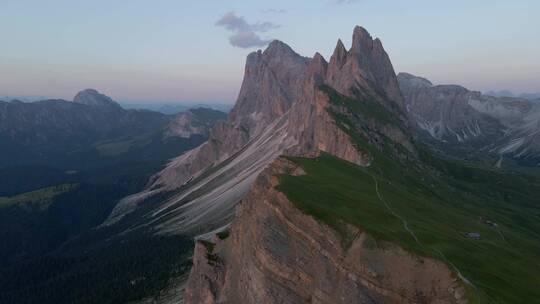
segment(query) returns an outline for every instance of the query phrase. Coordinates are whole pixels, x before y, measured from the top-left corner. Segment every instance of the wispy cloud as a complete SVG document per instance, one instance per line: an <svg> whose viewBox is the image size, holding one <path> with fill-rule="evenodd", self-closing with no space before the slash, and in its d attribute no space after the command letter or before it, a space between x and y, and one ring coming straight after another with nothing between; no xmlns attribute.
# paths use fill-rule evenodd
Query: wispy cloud
<svg viewBox="0 0 540 304"><path fill-rule="evenodd" d="M229 38L229 40L232 46L243 48L260 47L267 45L271 40L261 38L258 33L264 33L280 27L280 25L269 22L258 22L250 25L244 18L245 17L238 16L233 12L228 12L215 23L216 26L221 26L233 33Z"/></svg>
<svg viewBox="0 0 540 304"><path fill-rule="evenodd" d="M271 8L273 9L265 9L261 10L262 13L273 14L282 14L288 12L284 9L275 9Z"/></svg>
<svg viewBox="0 0 540 304"><path fill-rule="evenodd" d="M359 0L332 0L331 2L335 4L349 4L361 1Z"/></svg>

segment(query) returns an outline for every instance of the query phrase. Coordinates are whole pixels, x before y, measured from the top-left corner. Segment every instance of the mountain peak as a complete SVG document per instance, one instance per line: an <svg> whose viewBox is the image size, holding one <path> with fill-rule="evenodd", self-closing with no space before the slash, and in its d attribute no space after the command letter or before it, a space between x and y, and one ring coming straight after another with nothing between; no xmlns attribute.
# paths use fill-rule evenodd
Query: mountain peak
<svg viewBox="0 0 540 304"><path fill-rule="evenodd" d="M236 122L243 121L248 125L255 126L263 123L263 121L270 121L279 116L283 115L290 107L300 93L301 86L301 82L307 70L310 59L304 57L298 54L289 46L283 42L278 40L273 40L264 51L259 51L249 54L246 63L244 78L242 83L237 102L230 113L230 120Z"/></svg>
<svg viewBox="0 0 540 304"><path fill-rule="evenodd" d="M312 60L313 61L318 62L322 62L326 63L326 61L322 55L318 52L316 52L313 57Z"/></svg>
<svg viewBox="0 0 540 304"><path fill-rule="evenodd" d="M265 56L298 56L298 55L290 46L283 42L279 40L273 40L268 46L264 52L263 52Z"/></svg>
<svg viewBox="0 0 540 304"><path fill-rule="evenodd" d="M354 95L354 91L359 90L366 90L387 100L388 105L393 102L401 107L403 103L395 73L388 55L383 48L382 43L378 38L374 40L367 30L360 26L355 26L353 33L352 45L349 51L346 51L341 41L338 41L334 54L332 55L328 69L327 83L339 92L345 95Z"/></svg>
<svg viewBox="0 0 540 304"><path fill-rule="evenodd" d="M353 36L351 50L359 50L363 49L367 47L371 48L373 45L373 39L369 33L366 29L360 26L356 26L353 31Z"/></svg>
<svg viewBox="0 0 540 304"><path fill-rule="evenodd" d="M90 106L111 106L120 107L120 105L109 97L105 95L100 93L94 89L86 89L81 91L74 97L73 102Z"/></svg>
<svg viewBox="0 0 540 304"><path fill-rule="evenodd" d="M347 56L347 51L341 39L338 39L336 46L332 55L330 59L330 65L339 67L340 68L345 64Z"/></svg>
<svg viewBox="0 0 540 304"><path fill-rule="evenodd" d="M324 57L318 52L316 52L313 57L308 67L308 77L310 77L314 80L316 84L322 84L324 81L327 70L328 64Z"/></svg>

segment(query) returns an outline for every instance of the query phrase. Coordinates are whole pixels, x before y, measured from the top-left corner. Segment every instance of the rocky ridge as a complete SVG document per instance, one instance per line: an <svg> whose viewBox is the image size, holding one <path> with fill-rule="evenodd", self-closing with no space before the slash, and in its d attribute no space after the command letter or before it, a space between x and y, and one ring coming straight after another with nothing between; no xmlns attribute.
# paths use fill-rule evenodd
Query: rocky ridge
<svg viewBox="0 0 540 304"><path fill-rule="evenodd" d="M444 263L428 258L416 256L389 242L374 241L373 237L360 229L348 226L349 234L355 236L344 246L337 232L300 211L281 193L274 188L279 184L278 176L283 173L304 174L299 167L282 158L272 163L257 179L247 196L237 208L236 216L228 235L218 234L209 242L198 242L195 249L193 267L186 286L185 303L365 303L467 303L465 289Z"/></svg>

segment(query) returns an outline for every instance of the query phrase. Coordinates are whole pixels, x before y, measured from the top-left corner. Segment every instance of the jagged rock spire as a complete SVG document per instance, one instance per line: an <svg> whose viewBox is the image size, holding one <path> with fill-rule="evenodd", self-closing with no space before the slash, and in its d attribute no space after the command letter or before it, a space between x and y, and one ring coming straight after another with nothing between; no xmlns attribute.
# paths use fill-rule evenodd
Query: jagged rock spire
<svg viewBox="0 0 540 304"><path fill-rule="evenodd" d="M353 32L352 45L348 52L339 40L333 55L328 68L327 80L328 84L332 86L343 94L351 95L353 90L366 90L376 95L383 95L381 97L402 107L403 101L399 88L395 73L390 60L379 39L373 39L367 30L360 26L356 26Z"/></svg>
<svg viewBox="0 0 540 304"><path fill-rule="evenodd" d="M340 68L345 64L347 57L347 51L341 39L338 39L337 44L332 55L330 59L330 65Z"/></svg>
<svg viewBox="0 0 540 304"><path fill-rule="evenodd" d="M312 59L308 68L308 74L307 78L310 80L313 80L315 85L319 85L324 83L326 74L327 72L328 63L327 62L321 54L317 52Z"/></svg>
<svg viewBox="0 0 540 304"><path fill-rule="evenodd" d="M350 52L360 52L364 50L367 50L373 47L373 39L369 33L366 29L360 26L356 26L353 31L352 43Z"/></svg>

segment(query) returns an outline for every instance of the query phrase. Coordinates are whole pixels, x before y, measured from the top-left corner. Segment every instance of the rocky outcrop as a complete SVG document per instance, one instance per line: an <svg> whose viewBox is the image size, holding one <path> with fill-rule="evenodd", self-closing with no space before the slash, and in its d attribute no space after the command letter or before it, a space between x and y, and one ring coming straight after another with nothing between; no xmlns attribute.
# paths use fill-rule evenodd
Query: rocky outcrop
<svg viewBox="0 0 540 304"><path fill-rule="evenodd" d="M349 234L354 238L345 246L340 234L295 208L285 195L275 189L279 182L278 175L284 173L302 174L302 170L284 159L278 159L259 176L246 198L238 205L236 215L228 236L223 234L214 237L213 242L197 242L194 258L194 264L186 287L185 302L190 303L345 303L466 303L465 291L460 282L444 263L428 258L416 256L391 243L376 240L359 228L349 227Z"/></svg>
<svg viewBox="0 0 540 304"><path fill-rule="evenodd" d="M310 59L301 56L296 53L286 44L275 39L264 52L260 51L249 54L247 58L243 83L236 103L230 114L230 122L236 124L243 124L253 134L257 134L257 126L266 125L277 118L282 116L291 106L301 93L301 88Z"/></svg>

